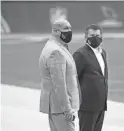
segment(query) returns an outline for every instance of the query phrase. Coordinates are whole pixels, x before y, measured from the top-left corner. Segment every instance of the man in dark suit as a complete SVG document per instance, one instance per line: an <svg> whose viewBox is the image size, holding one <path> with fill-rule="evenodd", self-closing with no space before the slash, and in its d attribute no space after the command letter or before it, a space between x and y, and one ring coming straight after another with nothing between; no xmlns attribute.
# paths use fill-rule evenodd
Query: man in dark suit
<svg viewBox="0 0 124 131"><path fill-rule="evenodd" d="M86 44L75 52L73 56L76 64L78 75L79 82L81 90L82 96L82 100L80 108L78 113L79 115L79 119L80 131L101 131L104 119L104 114L107 109L107 104L108 84L108 71L106 57L106 53L104 49L102 49L100 45L101 45L103 39L102 36L102 32L101 28L97 25L91 25L87 27L85 31L85 36Z"/></svg>

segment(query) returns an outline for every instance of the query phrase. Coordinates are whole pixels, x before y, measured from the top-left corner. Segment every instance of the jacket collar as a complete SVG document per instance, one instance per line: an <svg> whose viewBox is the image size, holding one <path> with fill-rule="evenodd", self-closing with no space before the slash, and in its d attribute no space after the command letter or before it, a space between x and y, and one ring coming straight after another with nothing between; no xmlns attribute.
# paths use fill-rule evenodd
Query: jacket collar
<svg viewBox="0 0 124 131"><path fill-rule="evenodd" d="M100 46L96 48L91 47L88 43L86 43L93 51L95 53L102 53L102 49L101 46Z"/></svg>

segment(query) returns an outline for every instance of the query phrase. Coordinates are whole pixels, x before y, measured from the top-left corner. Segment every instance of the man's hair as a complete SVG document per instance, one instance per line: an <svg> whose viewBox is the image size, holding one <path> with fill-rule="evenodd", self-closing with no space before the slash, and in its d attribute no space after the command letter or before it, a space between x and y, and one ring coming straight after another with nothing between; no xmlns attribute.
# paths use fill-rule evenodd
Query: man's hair
<svg viewBox="0 0 124 131"><path fill-rule="evenodd" d="M102 35L102 30L100 26L95 24L91 24L93 25L89 25L85 30L85 35L89 34L88 33L88 30L91 29L96 30L100 30L100 31Z"/></svg>

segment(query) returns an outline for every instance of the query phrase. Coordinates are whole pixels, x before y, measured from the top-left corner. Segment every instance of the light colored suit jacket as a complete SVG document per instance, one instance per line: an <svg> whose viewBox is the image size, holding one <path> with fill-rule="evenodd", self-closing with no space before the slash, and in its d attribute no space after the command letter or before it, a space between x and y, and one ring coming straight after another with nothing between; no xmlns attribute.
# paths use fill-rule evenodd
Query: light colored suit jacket
<svg viewBox="0 0 124 131"><path fill-rule="evenodd" d="M40 112L47 113L47 114L51 113L61 113L68 110L72 109L76 111L80 110L79 109L79 90L77 80L77 73L75 63L72 56L69 52L56 38L52 36L47 42L41 53L39 61L40 70L41 78L41 87L40 106Z"/></svg>

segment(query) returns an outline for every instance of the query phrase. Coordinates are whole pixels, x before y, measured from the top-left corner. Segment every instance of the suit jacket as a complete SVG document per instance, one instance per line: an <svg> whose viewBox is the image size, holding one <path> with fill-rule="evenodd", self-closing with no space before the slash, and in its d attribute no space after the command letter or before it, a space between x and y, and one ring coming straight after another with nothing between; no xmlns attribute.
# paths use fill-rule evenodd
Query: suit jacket
<svg viewBox="0 0 124 131"><path fill-rule="evenodd" d="M106 58L106 53L104 49L102 52L102 54L105 65L105 73L103 77L102 71L95 55L92 49L86 44L87 45L85 45L77 50L74 54L73 56L76 64L78 75L78 77L80 85L82 97L82 102L80 108L80 110L84 110L94 112L100 111L104 109L105 110L107 110L107 103L108 85L108 70Z"/></svg>
<svg viewBox="0 0 124 131"><path fill-rule="evenodd" d="M77 75L76 66L74 60L72 56L68 51L55 37L51 37L47 42L41 53L39 61L41 78L41 88L40 107L40 111L46 113L61 113L68 110L72 109L76 111L78 111L80 106L79 105L79 90L77 82Z"/></svg>

